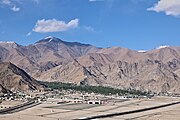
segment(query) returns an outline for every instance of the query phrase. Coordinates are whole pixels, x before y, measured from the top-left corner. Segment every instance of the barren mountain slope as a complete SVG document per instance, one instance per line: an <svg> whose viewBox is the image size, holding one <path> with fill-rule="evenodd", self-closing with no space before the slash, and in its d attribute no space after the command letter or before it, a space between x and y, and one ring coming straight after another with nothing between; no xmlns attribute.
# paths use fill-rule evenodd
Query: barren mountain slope
<svg viewBox="0 0 180 120"><path fill-rule="evenodd" d="M104 85L116 87L121 88L131 88L143 90L150 90L156 92L169 92L178 93L180 90L180 79L178 75L179 75L180 67L180 60L176 59L168 59L172 61L170 61L166 60L166 62L162 62L159 58L159 60L150 60L146 55L147 59L147 60L142 59L142 60L135 62L113 61L113 59L108 55L100 53L96 53L92 54L89 54L81 57L77 60L78 62L78 66L74 66L73 62L68 64L59 66L52 69L48 71L43 74L37 79L41 78L44 80L56 80L64 82L69 82L67 81L73 82L78 84L84 82L82 83L89 84ZM83 71L83 69L87 70L88 74L87 75L85 71ZM92 83L90 81L97 81Z"/></svg>
<svg viewBox="0 0 180 120"><path fill-rule="evenodd" d="M6 63L0 63L0 86L1 84L2 88L4 88L8 90L15 91L19 91L34 90L43 89L43 86L38 83L35 79L29 76L26 72L9 62L4 62Z"/></svg>

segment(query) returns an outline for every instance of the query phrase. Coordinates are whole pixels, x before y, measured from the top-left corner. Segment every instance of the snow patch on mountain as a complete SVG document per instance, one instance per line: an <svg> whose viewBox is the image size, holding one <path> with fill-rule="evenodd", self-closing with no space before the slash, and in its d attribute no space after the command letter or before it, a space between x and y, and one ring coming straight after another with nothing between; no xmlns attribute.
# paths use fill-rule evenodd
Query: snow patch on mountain
<svg viewBox="0 0 180 120"><path fill-rule="evenodd" d="M1 44L4 44L2 43L7 44L14 44L16 42L10 41L0 41Z"/></svg>
<svg viewBox="0 0 180 120"><path fill-rule="evenodd" d="M169 45L163 45L158 47L155 49L160 49L169 47Z"/></svg>
<svg viewBox="0 0 180 120"><path fill-rule="evenodd" d="M144 53L148 51L145 50L138 50L139 53Z"/></svg>

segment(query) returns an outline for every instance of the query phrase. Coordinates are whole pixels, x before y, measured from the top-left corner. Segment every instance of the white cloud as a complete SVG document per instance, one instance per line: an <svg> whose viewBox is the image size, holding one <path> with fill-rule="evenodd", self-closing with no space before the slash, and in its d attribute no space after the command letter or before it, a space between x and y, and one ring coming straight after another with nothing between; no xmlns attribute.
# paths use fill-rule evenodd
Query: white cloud
<svg viewBox="0 0 180 120"><path fill-rule="evenodd" d="M19 9L21 8L17 7L20 3L22 5L24 3L30 1L34 3L39 4L41 0L0 0L0 5L3 5L9 7L12 11L17 12L21 10Z"/></svg>
<svg viewBox="0 0 180 120"><path fill-rule="evenodd" d="M15 12L21 11L20 10L20 8L19 8L15 6L14 6L10 9Z"/></svg>
<svg viewBox="0 0 180 120"><path fill-rule="evenodd" d="M2 0L2 2L0 3L7 5L11 5L11 1L9 0Z"/></svg>
<svg viewBox="0 0 180 120"><path fill-rule="evenodd" d="M28 32L26 36L30 36L32 33L33 32Z"/></svg>
<svg viewBox="0 0 180 120"><path fill-rule="evenodd" d="M55 19L51 19L47 20L43 19L42 20L38 20L33 30L35 32L43 33L52 32L66 31L70 29L78 27L79 23L79 19L75 19L70 21L71 22L65 23L64 21L60 21Z"/></svg>
<svg viewBox="0 0 180 120"><path fill-rule="evenodd" d="M159 0L157 4L156 3L153 7L146 9L149 11L161 12L165 12L167 14L165 15L179 16L180 14L180 0Z"/></svg>
<svg viewBox="0 0 180 120"><path fill-rule="evenodd" d="M17 5L14 3L20 2L17 0L1 0L0 3L3 5L10 7L11 10L15 12L21 11L20 10L20 8L15 6Z"/></svg>

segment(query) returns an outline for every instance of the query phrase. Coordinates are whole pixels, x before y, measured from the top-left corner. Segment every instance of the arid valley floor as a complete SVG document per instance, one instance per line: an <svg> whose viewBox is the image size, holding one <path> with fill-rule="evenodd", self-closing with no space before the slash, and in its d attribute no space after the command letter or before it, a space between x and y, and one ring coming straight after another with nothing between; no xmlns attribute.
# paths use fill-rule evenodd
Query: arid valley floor
<svg viewBox="0 0 180 120"><path fill-rule="evenodd" d="M43 103L34 107L18 112L10 114L0 115L0 119L3 120L68 120L83 119L89 117L114 113L116 113L135 110L145 108L161 105L175 102L180 101L180 98L166 97L155 97L151 99L134 99L119 101L115 101L111 103L100 105L91 105L87 104L73 103L57 104L57 103L50 100ZM136 113L124 115L119 115L113 117L101 118L104 120L179 120L180 116L180 104L176 104L176 105L169 106L152 110Z"/></svg>

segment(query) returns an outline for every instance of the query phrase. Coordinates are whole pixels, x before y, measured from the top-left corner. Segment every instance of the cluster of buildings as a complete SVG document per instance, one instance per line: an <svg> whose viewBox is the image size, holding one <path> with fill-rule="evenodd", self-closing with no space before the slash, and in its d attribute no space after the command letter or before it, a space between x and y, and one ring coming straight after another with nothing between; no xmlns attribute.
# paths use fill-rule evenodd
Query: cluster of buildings
<svg viewBox="0 0 180 120"><path fill-rule="evenodd" d="M57 104L66 103L75 103L92 104L105 104L112 103L116 101L125 100L133 98L144 98L148 96L143 96L127 95L123 96L115 95L110 95L106 96L101 94L91 93L82 92L78 91L70 90L49 90L47 91L29 91L25 93L23 92L17 92L10 94L4 94L4 95L0 97L0 100L11 101L19 101L26 102L30 100L33 100L37 102L56 102Z"/></svg>
<svg viewBox="0 0 180 120"><path fill-rule="evenodd" d="M121 99L125 100L130 98L128 98L123 96L119 96L113 95L107 96L99 94L93 93L84 93L76 91L70 91L72 90L66 91L62 91L54 90L56 91L51 91L51 92L46 94L46 96L48 96L47 102L60 104L65 103L75 103L92 104L108 104L110 102L115 102L112 100L123 100Z"/></svg>

